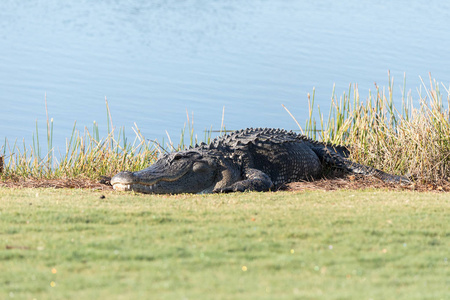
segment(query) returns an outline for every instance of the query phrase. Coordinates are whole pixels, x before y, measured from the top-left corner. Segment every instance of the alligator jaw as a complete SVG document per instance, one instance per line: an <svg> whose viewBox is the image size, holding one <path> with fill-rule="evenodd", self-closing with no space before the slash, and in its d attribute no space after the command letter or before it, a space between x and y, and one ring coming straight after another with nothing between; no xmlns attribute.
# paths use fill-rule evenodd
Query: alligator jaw
<svg viewBox="0 0 450 300"><path fill-rule="evenodd" d="M135 177L133 173L131 172L125 171L119 173L111 178L111 184L115 190L123 191L127 191L131 189L131 185L135 182Z"/></svg>
<svg viewBox="0 0 450 300"><path fill-rule="evenodd" d="M132 190L145 193L151 193L152 187L151 185L135 184L127 184L115 183L114 185L113 183L113 188L117 191L132 191Z"/></svg>
<svg viewBox="0 0 450 300"><path fill-rule="evenodd" d="M128 184L114 183L113 185L112 183L114 190L121 191L130 191L132 185Z"/></svg>
<svg viewBox="0 0 450 300"><path fill-rule="evenodd" d="M146 193L154 193L154 189L155 185L161 182L172 182L178 180L188 172L184 172L174 176L154 176L153 178L149 179L144 176L139 176L140 174L133 173L128 171L124 171L117 174L111 180L111 184L115 190L120 191L134 191Z"/></svg>

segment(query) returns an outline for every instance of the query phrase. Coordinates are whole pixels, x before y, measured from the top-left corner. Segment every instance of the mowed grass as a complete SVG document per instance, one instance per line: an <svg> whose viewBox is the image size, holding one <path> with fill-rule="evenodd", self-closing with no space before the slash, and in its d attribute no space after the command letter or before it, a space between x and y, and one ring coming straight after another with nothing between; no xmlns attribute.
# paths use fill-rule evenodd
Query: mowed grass
<svg viewBox="0 0 450 300"><path fill-rule="evenodd" d="M430 193L367 191L249 193L222 195L151 196L138 194L67 189L0 189L0 298L31 299L449 299L450 276L448 259L450 254L449 221L450 195Z"/></svg>

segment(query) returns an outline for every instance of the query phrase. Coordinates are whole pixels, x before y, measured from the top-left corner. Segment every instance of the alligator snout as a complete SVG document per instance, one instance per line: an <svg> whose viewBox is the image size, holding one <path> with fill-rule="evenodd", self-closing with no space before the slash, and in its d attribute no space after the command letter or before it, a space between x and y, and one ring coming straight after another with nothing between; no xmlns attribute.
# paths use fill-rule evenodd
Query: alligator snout
<svg viewBox="0 0 450 300"><path fill-rule="evenodd" d="M131 185L135 182L136 178L132 172L127 171L123 171L114 176L111 180L111 184L115 190L122 191L127 191L131 189Z"/></svg>

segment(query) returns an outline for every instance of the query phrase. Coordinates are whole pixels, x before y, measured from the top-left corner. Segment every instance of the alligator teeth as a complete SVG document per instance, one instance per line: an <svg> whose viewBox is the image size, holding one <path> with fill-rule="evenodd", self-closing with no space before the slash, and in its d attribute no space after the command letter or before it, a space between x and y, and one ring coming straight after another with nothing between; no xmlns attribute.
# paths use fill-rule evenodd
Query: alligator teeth
<svg viewBox="0 0 450 300"><path fill-rule="evenodd" d="M118 183L113 185L114 190L121 191L127 191L131 190L131 185L127 184L120 184Z"/></svg>

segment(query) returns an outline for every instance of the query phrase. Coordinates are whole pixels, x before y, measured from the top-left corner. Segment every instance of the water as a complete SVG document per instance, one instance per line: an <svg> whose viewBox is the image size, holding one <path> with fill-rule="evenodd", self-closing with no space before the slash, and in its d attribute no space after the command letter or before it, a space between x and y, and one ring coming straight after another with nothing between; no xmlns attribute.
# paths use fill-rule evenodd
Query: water
<svg viewBox="0 0 450 300"><path fill-rule="evenodd" d="M54 119L54 144L64 150L65 139L69 137L75 120L78 129L91 128L95 119L106 132L106 97L110 105L114 126L126 128L127 135L133 136L131 128L135 121L147 139L164 138L166 129L176 142L186 120L186 111L194 115L194 126L199 135L206 128L220 129L223 108L225 108L225 126L231 129L250 127L278 127L296 130L296 125L280 104L285 104L303 125L308 116L307 95L316 87L316 104L328 109L334 83L338 96L348 90L349 84L358 83L361 97L367 97L369 89L374 89L374 82L381 86L387 86L387 71L391 71L399 101L404 72L407 79L407 89L415 90L421 85L419 75L428 81L428 72L448 87L450 64L448 29L450 25L450 6L444 1L376 1L264 1L260 0L234 1L191 0L187 1L106 1L7 1L0 3L0 139L30 141L38 119L40 135L45 134L46 112L44 102L46 97L50 117Z"/></svg>

